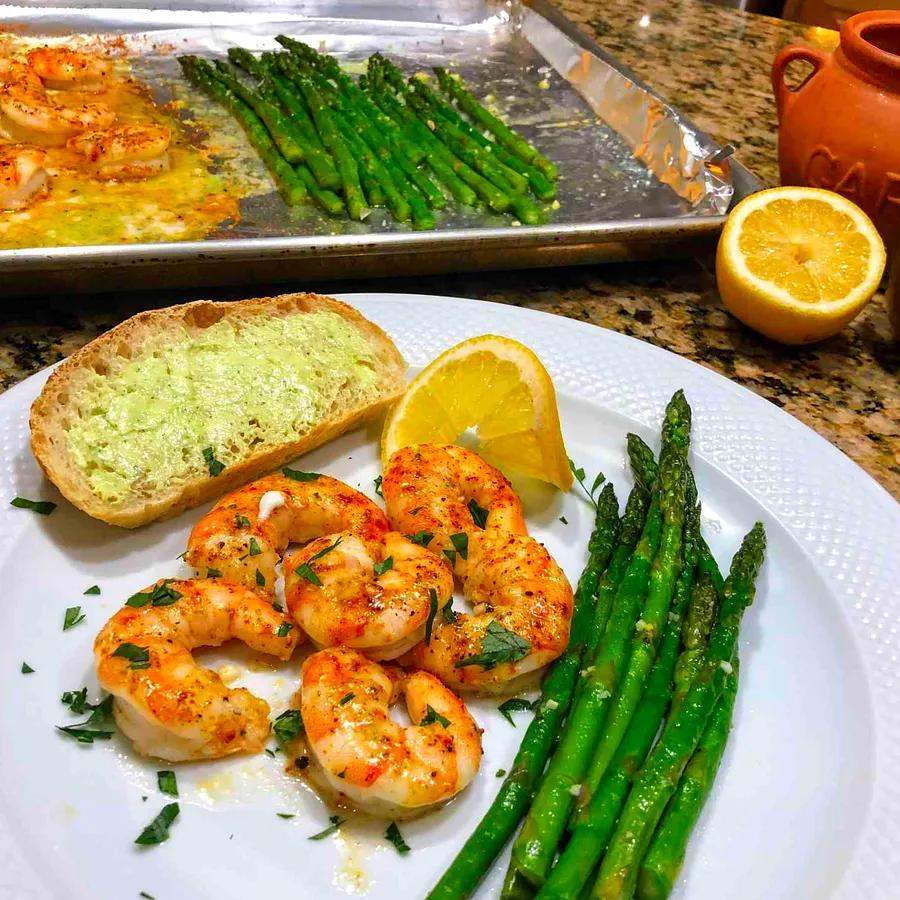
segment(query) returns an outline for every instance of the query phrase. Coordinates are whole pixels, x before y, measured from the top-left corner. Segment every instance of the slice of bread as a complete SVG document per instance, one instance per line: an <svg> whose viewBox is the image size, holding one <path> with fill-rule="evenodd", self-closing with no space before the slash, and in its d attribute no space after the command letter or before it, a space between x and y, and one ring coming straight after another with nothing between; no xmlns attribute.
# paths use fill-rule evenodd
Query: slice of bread
<svg viewBox="0 0 900 900"><path fill-rule="evenodd" d="M350 306L316 294L294 294L236 302L196 302L138 314L78 350L53 373L31 409L32 451L48 477L69 501L91 516L127 529L170 516L212 499L282 465L382 412L401 395L405 382L406 363L388 335Z"/></svg>

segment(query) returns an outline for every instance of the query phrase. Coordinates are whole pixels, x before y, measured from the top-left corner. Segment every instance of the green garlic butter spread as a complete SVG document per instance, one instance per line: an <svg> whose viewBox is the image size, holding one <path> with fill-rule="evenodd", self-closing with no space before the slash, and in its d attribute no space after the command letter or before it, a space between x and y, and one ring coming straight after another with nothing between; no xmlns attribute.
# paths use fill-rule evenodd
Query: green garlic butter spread
<svg viewBox="0 0 900 900"><path fill-rule="evenodd" d="M209 474L202 450L209 447L225 466L261 449L298 439L331 412L333 404L349 389L363 405L378 395L378 358L364 337L340 315L325 310L311 313L241 322L238 327L226 318L196 334L145 347L143 354L107 376L94 375L74 399L81 411L68 432L70 451L98 497L110 502L124 501L137 492L150 491L179 479Z"/></svg>

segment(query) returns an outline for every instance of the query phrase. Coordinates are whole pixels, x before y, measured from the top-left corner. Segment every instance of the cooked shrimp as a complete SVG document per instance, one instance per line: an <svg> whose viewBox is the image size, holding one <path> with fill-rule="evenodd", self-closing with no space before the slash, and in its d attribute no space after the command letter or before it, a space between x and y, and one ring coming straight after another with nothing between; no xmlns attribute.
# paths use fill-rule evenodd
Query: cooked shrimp
<svg viewBox="0 0 900 900"><path fill-rule="evenodd" d="M62 146L72 136L89 128L104 128L110 126L115 119L115 114L111 108L101 103L82 104L73 106L58 105L46 95L37 94L24 85L6 85L0 86L0 123L9 136L18 141L46 146Z"/></svg>
<svg viewBox="0 0 900 900"><path fill-rule="evenodd" d="M573 609L572 589L565 575L543 546L527 534L519 500L505 477L473 452L457 446L417 445L398 450L389 461L382 486L391 523L401 531L422 530L435 534L428 546L449 552L467 600L474 604L473 615L438 616L429 644L418 644L403 660L435 674L452 688L502 692L517 687L512 681L543 666L559 656L566 646ZM473 520L472 499L486 516L483 529Z"/></svg>
<svg viewBox="0 0 900 900"><path fill-rule="evenodd" d="M425 671L403 673L383 667L349 648L330 648L310 656L304 665L300 705L309 748L328 785L365 811L384 816L411 815L445 801L465 788L478 771L482 753L480 730L462 700ZM388 708L401 692L405 694L406 706L413 725L404 727L392 719Z"/></svg>
<svg viewBox="0 0 900 900"><path fill-rule="evenodd" d="M59 90L97 91L105 88L112 73L112 64L110 60L93 54L77 51L63 47L42 47L31 51L27 57L28 63L47 88Z"/></svg>
<svg viewBox="0 0 900 900"><path fill-rule="evenodd" d="M573 609L573 593L565 574L542 544L527 535L482 531L471 536L468 545L468 569L463 588L466 599L474 605L474 614L454 613L453 622L438 616L429 644L419 643L402 661L434 673L451 688L495 692L515 690L518 686L513 680L544 666L560 655L567 644Z"/></svg>
<svg viewBox="0 0 900 900"><path fill-rule="evenodd" d="M142 754L173 761L221 757L228 754L261 751L269 733L269 704L242 688L228 688L216 672L198 666L190 653L195 647L219 645L236 638L255 650L288 660L299 639L298 630L264 598L249 589L208 579L163 581L146 590L144 606L125 605L109 620L96 638L94 648L97 673L101 686L115 696L114 709L117 724Z"/></svg>
<svg viewBox="0 0 900 900"><path fill-rule="evenodd" d="M168 148L172 134L166 126L131 124L102 129L86 131L67 140L67 148L85 158L96 177L107 179L135 179L144 178L169 170Z"/></svg>
<svg viewBox="0 0 900 900"><path fill-rule="evenodd" d="M387 517L369 498L334 478L320 474L311 480L299 481L276 473L260 479L223 497L194 527L189 538L185 560L203 574L209 569L218 570L224 579L258 588L270 595L275 592L275 568L282 554L290 542L304 543L321 536L350 531L364 541L376 543L382 540L388 529Z"/></svg>
<svg viewBox="0 0 900 900"><path fill-rule="evenodd" d="M34 195L43 188L47 180L47 172L44 166L47 154L43 149L21 145L0 145L0 209L17 209L27 204Z"/></svg>
<svg viewBox="0 0 900 900"><path fill-rule="evenodd" d="M0 57L0 84L7 86L13 85L41 96L46 94L43 83L33 69L25 63L11 57Z"/></svg>
<svg viewBox="0 0 900 900"><path fill-rule="evenodd" d="M423 639L428 620L453 597L453 579L447 568L435 554L396 532L390 532L379 542L365 541L351 532L319 538L285 557L283 568L285 577L285 597L289 611L304 630L320 646L344 645L360 650L373 659L394 659Z"/></svg>
<svg viewBox="0 0 900 900"><path fill-rule="evenodd" d="M393 454L383 476L382 489L391 523L397 530L410 534L422 532L433 535L427 546L436 552L455 549L451 536L461 534L470 535L481 530L475 521L480 511L486 511L486 529L516 534L527 534L520 501L506 477L474 452L455 445L420 444L402 448ZM463 553L450 554L456 574L464 579L468 563Z"/></svg>

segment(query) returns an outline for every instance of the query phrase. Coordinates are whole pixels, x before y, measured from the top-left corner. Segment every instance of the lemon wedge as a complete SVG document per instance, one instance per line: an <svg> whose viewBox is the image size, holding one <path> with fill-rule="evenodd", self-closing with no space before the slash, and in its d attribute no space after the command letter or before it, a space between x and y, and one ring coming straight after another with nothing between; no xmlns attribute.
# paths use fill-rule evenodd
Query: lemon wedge
<svg viewBox="0 0 900 900"><path fill-rule="evenodd" d="M718 245L716 264L717 284L725 306L746 325L784 344L804 344L830 337L849 324L877 290L886 261L884 245L873 223L858 206L837 193L806 187L780 187L756 193L742 200L729 215Z"/></svg>
<svg viewBox="0 0 900 900"><path fill-rule="evenodd" d="M384 463L398 448L419 443L453 443L470 429L476 434L480 451L493 463L500 467L550 483L563 490L569 490L573 481L562 436L554 386L548 373L534 352L516 340L494 335L483 335L465 340L441 354L416 376L388 417L384 427L381 450Z"/></svg>

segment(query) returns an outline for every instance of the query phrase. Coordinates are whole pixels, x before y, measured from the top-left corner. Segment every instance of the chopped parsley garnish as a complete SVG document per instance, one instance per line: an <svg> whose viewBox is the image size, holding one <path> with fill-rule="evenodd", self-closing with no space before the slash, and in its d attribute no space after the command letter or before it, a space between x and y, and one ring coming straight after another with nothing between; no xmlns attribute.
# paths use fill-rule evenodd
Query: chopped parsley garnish
<svg viewBox="0 0 900 900"><path fill-rule="evenodd" d="M385 831L385 838L391 842L400 855L404 855L410 852L411 849L404 839L396 823L392 821Z"/></svg>
<svg viewBox="0 0 900 900"><path fill-rule="evenodd" d="M506 770L501 768L496 771L495 776L496 777L503 777L507 774Z"/></svg>
<svg viewBox="0 0 900 900"><path fill-rule="evenodd" d="M280 625L277 632L277 637L286 637L293 628L294 626L290 623L285 622Z"/></svg>
<svg viewBox="0 0 900 900"><path fill-rule="evenodd" d="M346 819L336 815L334 815L329 817L330 825L321 831L313 835L309 836L308 840L321 840L335 833L346 820Z"/></svg>
<svg viewBox="0 0 900 900"><path fill-rule="evenodd" d="M126 601L125 605L135 608L141 608L149 604L155 607L159 607L171 605L181 598L182 594L168 585L174 579L166 579L154 587L152 591L138 592L134 594Z"/></svg>
<svg viewBox="0 0 900 900"><path fill-rule="evenodd" d="M467 505L474 523L478 527L484 529L486 526L487 519L490 511L480 506L474 498L469 501Z"/></svg>
<svg viewBox="0 0 900 900"><path fill-rule="evenodd" d="M265 577L257 567L255 575L255 579L257 586L263 587L266 585L266 581Z"/></svg>
<svg viewBox="0 0 900 900"><path fill-rule="evenodd" d="M219 475L224 470L225 466L224 464L215 458L212 447L207 447L202 450L203 458L208 468L209 474L214 477Z"/></svg>
<svg viewBox="0 0 900 900"><path fill-rule="evenodd" d="M295 574L305 579L316 586L321 586L322 582L312 568L311 564L329 553L341 544L342 539L339 536L334 543L319 551L312 556L305 562L298 566L295 570Z"/></svg>
<svg viewBox="0 0 900 900"><path fill-rule="evenodd" d="M120 657L129 660L129 669L136 670L149 668L150 662L150 656L148 648L141 647L129 642L121 643L112 654L113 657Z"/></svg>
<svg viewBox="0 0 900 900"><path fill-rule="evenodd" d="M28 663L23 661L21 667L21 674L30 674L35 671Z"/></svg>
<svg viewBox="0 0 900 900"><path fill-rule="evenodd" d="M101 595L101 590L99 585L93 585L87 589L82 593L85 595Z"/></svg>
<svg viewBox="0 0 900 900"><path fill-rule="evenodd" d="M377 495L383 499L384 497L382 489L383 476L380 475L375 477L374 482L374 490Z"/></svg>
<svg viewBox="0 0 900 900"><path fill-rule="evenodd" d="M155 845L166 841L169 837L169 828L175 820L179 814L179 803L171 803L166 805L154 819L141 833L135 840L136 844L144 846Z"/></svg>
<svg viewBox="0 0 900 900"><path fill-rule="evenodd" d="M81 614L81 606L74 606L66 609L64 617L63 630L64 631L71 629L85 620L85 615Z"/></svg>
<svg viewBox="0 0 900 900"><path fill-rule="evenodd" d="M295 817L295 814L281 813L280 811L279 813L275 813L279 818L287 820Z"/></svg>
<svg viewBox="0 0 900 900"><path fill-rule="evenodd" d="M569 467L575 479L593 506L597 508L597 501L594 496L599 488L602 486L606 479L602 472L597 475L589 490L586 484L586 477L584 467L576 467L573 460L569 457L568 461Z"/></svg>
<svg viewBox="0 0 900 900"><path fill-rule="evenodd" d="M517 634L503 627L493 619L488 625L482 640L481 653L464 658L454 663L455 668L479 665L486 669L491 669L500 663L514 662L524 657L531 649L530 643Z"/></svg>
<svg viewBox="0 0 900 900"><path fill-rule="evenodd" d="M159 790L163 793L175 797L179 796L178 792L176 776L175 772L171 770L162 770L157 772L157 778Z"/></svg>
<svg viewBox="0 0 900 900"><path fill-rule="evenodd" d="M407 536L412 543L427 547L433 538L434 537L433 533L425 531L420 531Z"/></svg>
<svg viewBox="0 0 900 900"><path fill-rule="evenodd" d="M206 578L221 578L222 574L221 570L213 568L207 568Z"/></svg>
<svg viewBox="0 0 900 900"><path fill-rule="evenodd" d="M426 645L430 643L435 618L439 608L437 591L433 588L429 588L429 599L430 603L429 612L425 627L425 641Z"/></svg>
<svg viewBox="0 0 900 900"><path fill-rule="evenodd" d="M457 613L452 609L452 596L442 609L442 616L445 622L449 624L454 624L457 619Z"/></svg>
<svg viewBox="0 0 900 900"><path fill-rule="evenodd" d="M376 576L381 576L387 571L393 568L393 560L392 556L388 556L383 561L373 564L373 571Z"/></svg>
<svg viewBox="0 0 900 900"><path fill-rule="evenodd" d="M295 758L295 766L301 770L306 769L309 765L309 760L308 756L303 755Z"/></svg>
<svg viewBox="0 0 900 900"><path fill-rule="evenodd" d="M144 891L140 891L138 897L142 900L155 900L155 898L150 894Z"/></svg>
<svg viewBox="0 0 900 900"><path fill-rule="evenodd" d="M568 521L565 516L560 516L559 519L560 522L565 525L568 525Z"/></svg>
<svg viewBox="0 0 900 900"><path fill-rule="evenodd" d="M278 716L275 720L273 726L273 731L277 741L281 747L296 738L303 732L303 724L300 711L295 709L289 709Z"/></svg>
<svg viewBox="0 0 900 900"><path fill-rule="evenodd" d="M501 713L513 727L517 727L511 713L515 711L533 710L533 705L530 701L520 698L511 698L500 704L498 708Z"/></svg>
<svg viewBox="0 0 900 900"><path fill-rule="evenodd" d="M42 515L49 515L58 506L54 502L48 501L35 501L17 496L11 501L11 505L18 508L28 509Z"/></svg>
<svg viewBox="0 0 900 900"><path fill-rule="evenodd" d="M414 508L416 509L412 509L408 512L412 516L417 516L426 507L422 506L418 506Z"/></svg>
<svg viewBox="0 0 900 900"><path fill-rule="evenodd" d="M339 701L339 705L345 705L354 699L355 693L351 691L344 695Z"/></svg>
<svg viewBox="0 0 900 900"><path fill-rule="evenodd" d="M465 560L468 558L468 535L464 532L455 534L450 535L450 540L456 553Z"/></svg>
<svg viewBox="0 0 900 900"><path fill-rule="evenodd" d="M438 723L442 725L445 728L450 727L451 721L439 713L431 706L427 704L426 709L426 713L420 723L420 726L426 726Z"/></svg>
<svg viewBox="0 0 900 900"><path fill-rule="evenodd" d="M260 555L262 551L261 550L255 537L251 536L248 545L248 556Z"/></svg>
<svg viewBox="0 0 900 900"><path fill-rule="evenodd" d="M276 755L276 751L270 748L264 748L264 753L268 756L274 759Z"/></svg>
<svg viewBox="0 0 900 900"><path fill-rule="evenodd" d="M308 472L284 467L282 470L283 475L286 477L299 482L304 482L315 481L321 477L321 473Z"/></svg>
<svg viewBox="0 0 900 900"><path fill-rule="evenodd" d="M65 691L61 698L61 702L68 707L73 714L82 715L87 709L93 712L84 725L96 725L106 720L112 713L113 696L109 695L97 703L87 702L87 686L78 691Z"/></svg>
<svg viewBox="0 0 900 900"><path fill-rule="evenodd" d="M456 551L451 548L443 548L442 552L450 562L452 566L455 566L456 558Z"/></svg>
<svg viewBox="0 0 900 900"><path fill-rule="evenodd" d="M282 613L285 611L283 606L279 603L277 599L272 601L272 606L275 611Z"/></svg>
<svg viewBox="0 0 900 900"><path fill-rule="evenodd" d="M86 687L80 691L64 693L62 699L70 708L73 712L81 713L86 709L93 710L91 715L85 722L69 726L56 726L58 730L81 743L91 744L96 740L109 740L114 732L92 727L100 724L112 715L113 696L109 695L97 704L92 704L86 701Z"/></svg>
<svg viewBox="0 0 900 900"><path fill-rule="evenodd" d="M245 516L240 514L236 514L235 519L235 524L237 528L246 528L250 526L250 522L249 518Z"/></svg>
<svg viewBox="0 0 900 900"><path fill-rule="evenodd" d="M71 712L77 715L82 714L89 705L87 702L87 686L78 691L66 691L62 694L61 701L64 705L68 706ZM89 708L94 708L91 704Z"/></svg>
<svg viewBox="0 0 900 900"><path fill-rule="evenodd" d="M56 726L57 730L75 739L81 743L91 744L96 740L107 740L111 738L113 733L112 731L93 729L87 728L81 725L74 725L70 726Z"/></svg>

